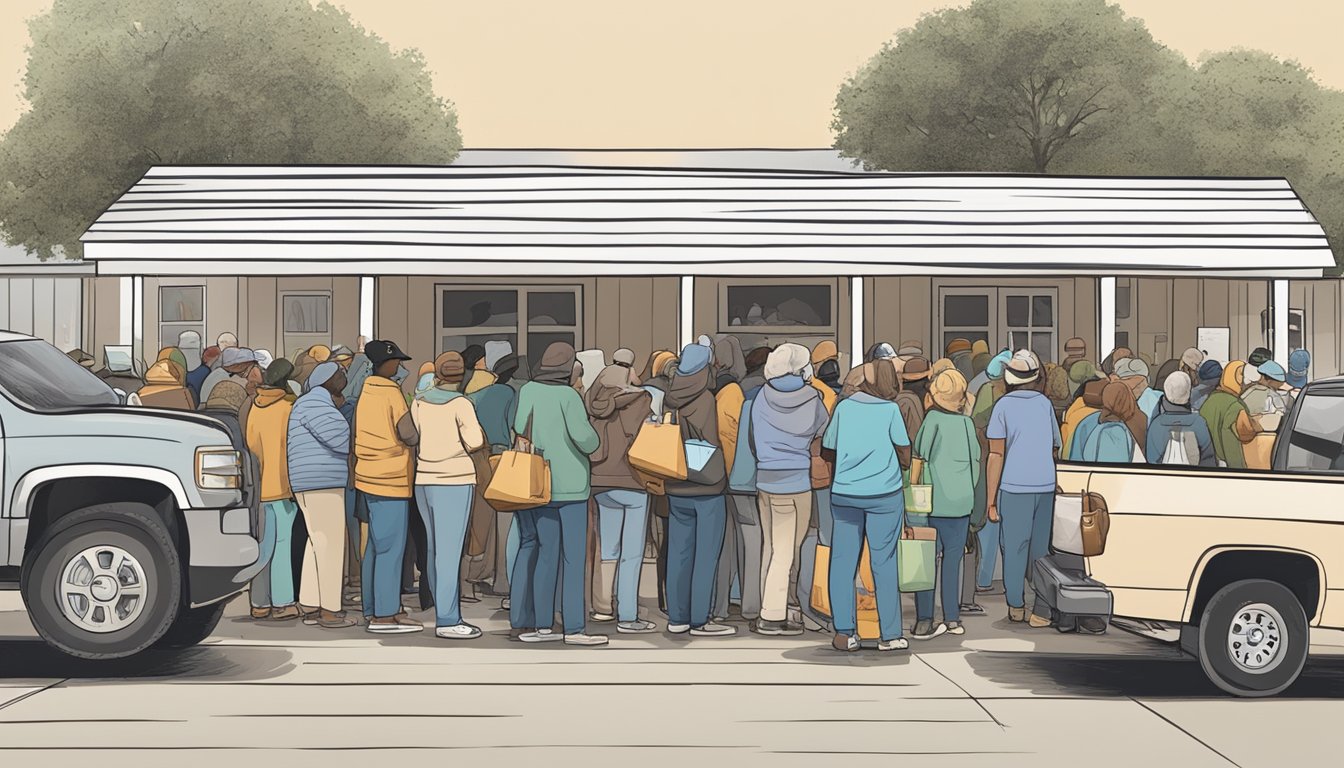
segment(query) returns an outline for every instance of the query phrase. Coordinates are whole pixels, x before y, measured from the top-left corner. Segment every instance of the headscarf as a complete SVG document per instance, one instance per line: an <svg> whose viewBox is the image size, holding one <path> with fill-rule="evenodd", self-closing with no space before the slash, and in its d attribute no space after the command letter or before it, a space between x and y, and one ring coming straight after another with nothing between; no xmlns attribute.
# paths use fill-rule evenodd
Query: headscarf
<svg viewBox="0 0 1344 768"><path fill-rule="evenodd" d="M967 381L961 372L954 368L943 370L934 377L930 385L930 395L934 404L940 409L949 413L961 414L965 406L967 391Z"/></svg>
<svg viewBox="0 0 1344 768"><path fill-rule="evenodd" d="M764 367L763 374L766 379L770 380L789 375L798 375L806 379L805 371L810 365L810 355L807 349L800 345L792 343L784 343L771 352Z"/></svg>
<svg viewBox="0 0 1344 768"><path fill-rule="evenodd" d="M155 362L146 372L145 381L147 385L154 385L176 387L185 386L185 371L174 359L162 359Z"/></svg>
<svg viewBox="0 0 1344 768"><path fill-rule="evenodd" d="M1171 373L1163 379L1163 391L1165 399L1173 405L1190 405L1192 382L1187 372L1177 370Z"/></svg>
<svg viewBox="0 0 1344 768"><path fill-rule="evenodd" d="M1239 399L1242 391L1242 372L1246 364L1242 361L1230 361L1224 368L1218 389Z"/></svg>
<svg viewBox="0 0 1344 768"><path fill-rule="evenodd" d="M688 376L697 373L708 366L712 355L712 351L710 346L698 341L687 345L683 348L676 371L677 375Z"/></svg>
<svg viewBox="0 0 1344 768"><path fill-rule="evenodd" d="M649 393L631 383L631 370L619 365L612 364L602 369L584 395L585 407L591 417L597 419L607 419L619 409L626 407L633 400Z"/></svg>
<svg viewBox="0 0 1344 768"><path fill-rule="evenodd" d="M857 389L863 393L882 400L893 401L900 392L899 378L894 367L880 360L865 364L860 367L861 375Z"/></svg>
<svg viewBox="0 0 1344 768"><path fill-rule="evenodd" d="M1183 351L1179 360L1180 364L1193 371L1198 371L1206 359L1202 351L1197 348L1191 347Z"/></svg>
<svg viewBox="0 0 1344 768"><path fill-rule="evenodd" d="M888 342L880 342L871 346L865 356L865 362L873 362L880 360L890 359L896 357L896 350Z"/></svg>
<svg viewBox="0 0 1344 768"><path fill-rule="evenodd" d="M176 347L169 346L162 349L157 356L156 362L160 361L169 360L173 362L184 371L192 370L187 367L187 360L183 352Z"/></svg>
<svg viewBox="0 0 1344 768"><path fill-rule="evenodd" d="M561 341L551 342L541 357L532 381L547 384L556 384L568 387L572 385L576 361L576 351L571 344Z"/></svg>
<svg viewBox="0 0 1344 768"><path fill-rule="evenodd" d="M319 364L315 367L304 383L303 390L305 393L322 386L334 376L338 371L340 366L336 363L330 362Z"/></svg>
<svg viewBox="0 0 1344 768"><path fill-rule="evenodd" d="M1127 426L1139 446L1146 446L1147 418L1140 411L1132 389L1123 382L1109 382L1102 391L1100 422L1122 422Z"/></svg>
<svg viewBox="0 0 1344 768"><path fill-rule="evenodd" d="M185 358L185 369L189 372L199 368L202 363L202 339L198 332L189 330L180 333L177 346Z"/></svg>
<svg viewBox="0 0 1344 768"><path fill-rule="evenodd" d="M1097 377L1097 368L1093 363L1087 360L1080 360L1072 364L1068 370L1068 374L1070 381L1077 385L1081 385Z"/></svg>

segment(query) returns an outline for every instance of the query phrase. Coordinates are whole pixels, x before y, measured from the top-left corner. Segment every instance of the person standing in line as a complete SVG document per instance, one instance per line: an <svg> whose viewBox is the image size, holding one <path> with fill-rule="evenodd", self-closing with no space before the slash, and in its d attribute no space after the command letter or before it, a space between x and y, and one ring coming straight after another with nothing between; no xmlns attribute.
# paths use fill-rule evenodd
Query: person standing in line
<svg viewBox="0 0 1344 768"><path fill-rule="evenodd" d="M1192 390L1191 397L1192 410L1199 411L1210 394L1217 390L1223 371L1223 367L1218 361L1210 359L1205 361L1200 368L1196 379L1197 383Z"/></svg>
<svg viewBox="0 0 1344 768"><path fill-rule="evenodd" d="M1256 371L1258 378L1253 382L1249 382L1242 392L1241 397L1256 433L1243 449L1247 468L1267 471L1272 466L1273 450L1279 427L1291 406L1286 386L1286 372L1280 364L1272 360L1268 360L1258 365Z"/></svg>
<svg viewBox="0 0 1344 768"><path fill-rule="evenodd" d="M754 631L766 635L799 635L804 627L788 621L790 576L809 526L813 500L810 471L813 441L823 436L830 415L812 383L812 371L807 349L797 344L786 343L772 351L763 370L767 382L753 401L750 421L751 441L757 465L758 509L762 525L763 547L762 611Z"/></svg>
<svg viewBox="0 0 1344 768"><path fill-rule="evenodd" d="M470 396L475 404L478 418L486 434L490 455L500 455L514 444L512 426L516 416L517 392L510 382L521 364L509 345L493 362L491 369L496 378L495 383ZM485 556L491 576L490 592L507 600L509 591L510 566L516 556L518 539L512 512L494 514L495 533ZM492 349L493 341L486 344L487 352ZM485 489L477 488L478 496ZM502 607L508 611L507 601Z"/></svg>
<svg viewBox="0 0 1344 768"><path fill-rule="evenodd" d="M1286 380L1293 397L1297 396L1310 380L1311 355L1308 350L1301 348L1292 351L1289 356Z"/></svg>
<svg viewBox="0 0 1344 768"><path fill-rule="evenodd" d="M293 400L285 385L286 377L292 369L285 360L285 365L273 366L274 375L267 377L256 393L250 416L244 427L248 448L257 459L260 469L260 490L267 531L274 530L273 544L266 576L269 580L270 607L268 612L270 620L288 620L301 616L296 601L291 552L291 539L298 508L294 501L289 475L287 453L288 424Z"/></svg>
<svg viewBox="0 0 1344 768"><path fill-rule="evenodd" d="M1219 466L1242 469L1246 467L1244 447L1254 439L1256 430L1241 396L1242 388L1242 373L1245 363L1241 361L1231 361L1224 367L1218 388L1207 396L1199 411L1209 428Z"/></svg>
<svg viewBox="0 0 1344 768"><path fill-rule="evenodd" d="M743 392L743 401L735 420L735 447L729 473L728 494L726 498L727 512L735 530L735 565L741 598L740 608L742 617L752 623L759 619L761 606L762 570L761 560L763 541L757 502L757 467L750 441L750 415L753 402L765 383L763 368L772 349L768 347L758 347L746 355L746 373L740 385ZM724 428L720 427L720 434L725 434ZM725 578L721 570L718 578Z"/></svg>
<svg viewBox="0 0 1344 768"><path fill-rule="evenodd" d="M831 647L843 652L858 651L856 584L863 542L868 541L876 595L880 636L879 651L906 650L910 644L903 634L897 547L903 528L904 508L902 464L909 465L910 443L901 414L894 400L898 393L896 368L884 362L863 364L857 392L840 402L823 436L823 456L834 462L832 493L834 524L828 588L835 632Z"/></svg>
<svg viewBox="0 0 1344 768"><path fill-rule="evenodd" d="M666 538L667 554L666 596L669 633L711 637L729 636L736 633L736 628L711 621L711 611L718 560L723 544L726 521L725 491L727 481L725 477L703 478L709 483L667 480L665 486L669 513ZM717 409L710 388L712 372L710 345L703 335L701 341L686 346L668 382L664 407L675 413L684 438L697 438L710 442L718 439Z"/></svg>
<svg viewBox="0 0 1344 768"><path fill-rule="evenodd" d="M460 571L476 481L476 469L471 454L486 447L486 437L471 402L461 391L466 370L462 355L449 351L439 355L433 363L433 370L420 378L413 401L397 427L403 442L416 448L415 496L426 532L427 546L426 569L420 576L431 585L436 622L435 636L445 639L474 639L481 636L481 629L464 621L461 614Z"/></svg>
<svg viewBox="0 0 1344 768"><path fill-rule="evenodd" d="M617 621L617 632L629 634L649 633L656 629L654 624L639 617L638 595L646 540L649 500L645 488L629 466L628 451L642 425L650 420L651 395L639 386L631 367L635 358L631 350L622 348L613 352L612 363L601 371L584 397L588 416L600 439L599 449L590 456L594 499L598 507L599 573L593 588L593 621Z"/></svg>
<svg viewBox="0 0 1344 768"><path fill-rule="evenodd" d="M342 608L342 575L346 542L346 488L349 474L350 426L334 402L346 384L345 371L333 362L316 366L306 383L306 392L294 403L288 423L287 461L291 486L309 534L303 560L299 599L300 611L306 614L304 622L326 629L337 629L357 625Z"/></svg>
<svg viewBox="0 0 1344 768"><path fill-rule="evenodd" d="M1004 378L1007 390L994 406L986 433L989 443L987 506L989 520L1001 523L1001 542L1004 560L1004 582L1010 622L1028 621L1025 600L1025 584L1034 562L1049 553L1056 481L1055 460L1061 441L1052 403L1032 386L1040 376L1040 364L1033 352L1019 349L1005 367ZM1032 627L1046 627L1052 624L1051 610L1043 600L1037 597L1029 622Z"/></svg>
<svg viewBox="0 0 1344 768"><path fill-rule="evenodd" d="M179 334L177 347L184 356L186 376L185 381L186 385L192 392L195 402L200 403L200 385L209 374L209 367L203 363L202 354L202 340L200 334L195 331L184 331Z"/></svg>
<svg viewBox="0 0 1344 768"><path fill-rule="evenodd" d="M836 343L828 339L816 344L810 358L810 369L813 375L808 381L808 385L817 389L828 412L832 411L838 399L838 394L840 390L840 374L838 364L838 349ZM830 381L821 378L818 374L822 366L826 367Z"/></svg>
<svg viewBox="0 0 1344 768"><path fill-rule="evenodd" d="M1150 386L1150 368L1141 358L1116 359L1113 377L1129 386L1137 402L1138 409L1146 418L1150 418L1155 411L1161 396L1160 392Z"/></svg>
<svg viewBox="0 0 1344 768"><path fill-rule="evenodd" d="M393 341L373 340L366 345L365 352L374 368L358 398L354 424L355 487L362 498L361 507L367 513L368 537L362 560L362 604L368 632L393 634L422 631L423 626L405 614L400 603L402 564L408 536L410 498L412 494L413 451L398 437L397 424L409 409L398 382L403 379L403 363L411 359Z"/></svg>
<svg viewBox="0 0 1344 768"><path fill-rule="evenodd" d="M907 526L928 525L937 531L937 546L940 557L943 622L934 625L934 589L916 593L917 622L911 635L917 639L929 639L945 633L964 634L964 629L960 621L960 580L971 515L974 509L975 485L980 477L980 448L971 419L963 414L966 395L966 381L959 371L949 370L939 374L931 383L930 394L933 406L927 413L914 442L914 455L923 461L921 477L912 477L912 481L931 484L933 488L933 512L920 521L912 514L907 517Z"/></svg>
<svg viewBox="0 0 1344 768"><path fill-rule="evenodd" d="M1193 411L1190 404L1191 378L1184 369L1170 374L1163 383L1164 395L1159 405L1158 414L1151 422L1147 430L1146 457L1150 464L1165 464L1183 460L1185 466L1216 467L1216 455L1207 425L1199 414Z"/></svg>
<svg viewBox="0 0 1344 768"><path fill-rule="evenodd" d="M1065 355L1064 359L1060 361L1060 366L1071 373L1073 364L1087 359L1087 344L1085 340L1080 337L1074 337L1067 340L1064 345L1064 351Z"/></svg>
<svg viewBox="0 0 1344 768"><path fill-rule="evenodd" d="M567 645L596 646L608 644L607 636L586 633L585 577L588 505L591 489L589 456L599 448L600 440L588 420L581 395L572 386L577 357L572 344L555 341L544 351L533 379L521 387L513 430L530 441L551 465L551 500L548 505L514 512L521 541L511 581L511 622L516 638L528 644L563 640ZM563 635L555 635L553 628L558 573L560 582Z"/></svg>

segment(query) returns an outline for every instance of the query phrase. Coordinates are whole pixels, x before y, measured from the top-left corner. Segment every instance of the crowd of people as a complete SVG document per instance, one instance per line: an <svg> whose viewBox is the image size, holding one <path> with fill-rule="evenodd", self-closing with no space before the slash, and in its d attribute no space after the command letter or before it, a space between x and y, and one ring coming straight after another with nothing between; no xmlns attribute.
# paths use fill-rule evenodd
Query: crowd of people
<svg viewBox="0 0 1344 768"><path fill-rule="evenodd" d="M975 595L990 591L1000 557L1009 620L1041 628L1058 620L1026 584L1034 561L1048 554L1058 460L1268 468L1275 431L1306 379L1310 355L1294 350L1286 370L1263 348L1225 367L1193 348L1159 366L1123 347L1096 364L1082 339L1069 339L1061 363L1043 362L1031 350L991 350L985 342L953 338L933 361L918 341L876 344L846 373L834 342L743 348L736 336L702 337L678 351L654 350L639 369L634 350L577 352L569 343L553 342L527 371L507 341L443 353L410 372L411 357L389 340L359 341L354 348L314 346L287 359L242 346L230 332L203 349L200 335L190 330L159 354L128 398L131 405L205 412L225 423L253 462L263 512L261 550L267 565L249 588L252 618L392 634L424 630L403 606L403 594L417 592L441 639L473 639L482 632L463 618L461 604L497 595L519 642L599 646L609 641L588 626L611 623L618 634L657 632L639 602L646 558L656 560L658 606L668 633L720 638L737 634L733 610L759 635L788 636L829 629L838 652L859 649L859 614L866 583L882 650L908 649L899 585L899 540L932 528L938 564L935 588L916 592L912 639L965 634L964 616L985 614ZM483 497L497 457L519 447L541 454L549 468L548 504L500 513ZM631 463L631 451L645 427L674 422L696 459L682 477L655 477ZM906 492L913 486L931 487L931 505L907 509ZM1104 632L1103 622L1079 620L1077 630ZM597 369L586 377L580 357Z"/></svg>

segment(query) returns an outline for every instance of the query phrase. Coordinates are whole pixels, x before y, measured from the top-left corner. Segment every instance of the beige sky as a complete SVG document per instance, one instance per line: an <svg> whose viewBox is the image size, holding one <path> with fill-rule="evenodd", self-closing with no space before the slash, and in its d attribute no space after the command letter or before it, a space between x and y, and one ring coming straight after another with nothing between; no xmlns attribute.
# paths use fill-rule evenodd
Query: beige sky
<svg viewBox="0 0 1344 768"><path fill-rule="evenodd" d="M840 83L900 28L910 25L923 13L957 3L923 0L690 0L661 4L608 0L470 0L337 0L356 20L397 47L416 47L425 53L439 92L457 104L466 147L822 147L831 144L829 125L834 94ZM1252 46L1304 63L1327 85L1344 89L1344 56L1338 37L1344 26L1344 3L1339 0L1120 0L1127 13L1144 18L1156 38L1193 58L1206 51ZM3 0L0 4L0 129L9 127L25 107L19 90L28 39L24 20L50 6L50 0Z"/></svg>

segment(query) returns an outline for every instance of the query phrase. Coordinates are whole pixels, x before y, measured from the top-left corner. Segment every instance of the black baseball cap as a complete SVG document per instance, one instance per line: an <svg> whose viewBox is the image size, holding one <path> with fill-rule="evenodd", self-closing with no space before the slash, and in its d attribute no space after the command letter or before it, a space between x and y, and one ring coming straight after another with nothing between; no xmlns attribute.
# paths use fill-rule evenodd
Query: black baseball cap
<svg viewBox="0 0 1344 768"><path fill-rule="evenodd" d="M399 348L396 343L388 340L374 340L366 343L364 353L373 365L377 367L389 360L396 360L407 361L413 359Z"/></svg>

